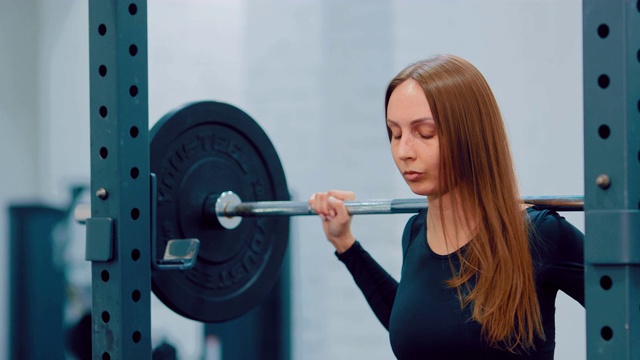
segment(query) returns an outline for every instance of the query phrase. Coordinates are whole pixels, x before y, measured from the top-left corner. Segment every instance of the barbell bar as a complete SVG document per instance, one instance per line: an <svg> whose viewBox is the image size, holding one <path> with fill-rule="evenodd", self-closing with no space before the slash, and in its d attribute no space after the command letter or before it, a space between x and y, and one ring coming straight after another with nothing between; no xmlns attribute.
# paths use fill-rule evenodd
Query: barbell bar
<svg viewBox="0 0 640 360"><path fill-rule="evenodd" d="M205 201L210 205L205 205L205 216L215 216L223 227L227 229L232 229L238 226L242 217L279 216L300 216L317 215L307 202L297 201L274 201L242 202L238 195L231 191L225 191L219 196L211 196ZM354 215L397 214L416 213L429 207L427 201L421 198L405 198L403 199L382 199L345 201L345 205L349 213ZM584 196L526 196L521 198L524 204L535 206L541 210L545 209L556 211L584 211ZM90 216L90 204L80 204L75 207L74 215L75 221L83 225Z"/></svg>
<svg viewBox="0 0 640 360"><path fill-rule="evenodd" d="M238 195L231 191L226 191L218 196L212 195L206 200L205 211L205 216L215 216L220 224L227 229L233 229L239 225L242 217L283 216L298 216L317 215L307 202L295 201L273 201L243 202ZM407 198L405 199L382 199L345 201L345 206L348 212L353 215L395 214L416 213L429 207L425 198ZM521 199L524 204L536 206L537 208L558 211L583 211L584 205L584 196L526 196Z"/></svg>

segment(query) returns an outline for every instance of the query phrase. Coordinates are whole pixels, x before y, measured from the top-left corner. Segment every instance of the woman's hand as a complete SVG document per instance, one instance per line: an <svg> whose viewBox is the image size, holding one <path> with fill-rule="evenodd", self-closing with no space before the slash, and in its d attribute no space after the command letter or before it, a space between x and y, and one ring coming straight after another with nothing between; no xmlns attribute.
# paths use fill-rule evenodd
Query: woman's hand
<svg viewBox="0 0 640 360"><path fill-rule="evenodd" d="M311 196L309 200L310 207L320 216L325 234L327 238L334 246L338 253L342 253L350 248L355 241L350 229L351 217L346 208L343 201L352 200L356 199L355 193L347 191L332 190L324 193L316 193Z"/></svg>

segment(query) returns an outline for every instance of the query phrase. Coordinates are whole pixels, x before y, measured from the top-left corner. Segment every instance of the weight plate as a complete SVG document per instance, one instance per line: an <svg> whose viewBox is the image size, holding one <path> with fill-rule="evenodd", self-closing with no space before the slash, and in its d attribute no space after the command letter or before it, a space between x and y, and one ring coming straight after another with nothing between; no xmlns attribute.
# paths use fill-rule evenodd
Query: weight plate
<svg viewBox="0 0 640 360"><path fill-rule="evenodd" d="M244 314L261 302L277 279L289 238L289 217L245 218L237 228L230 230L222 228L213 216L205 216L204 207L207 197L230 190L238 194L243 201L290 200L283 169L276 151L265 133L251 117L236 107L219 102L195 102L187 105L164 116L151 130L150 157L151 172L156 174L157 182L156 222L157 249L152 249L160 259L167 242L172 239L195 238L200 239L200 249L195 266L189 270L152 270L152 288L157 297L172 310L190 319L206 322L219 322L229 320Z"/></svg>

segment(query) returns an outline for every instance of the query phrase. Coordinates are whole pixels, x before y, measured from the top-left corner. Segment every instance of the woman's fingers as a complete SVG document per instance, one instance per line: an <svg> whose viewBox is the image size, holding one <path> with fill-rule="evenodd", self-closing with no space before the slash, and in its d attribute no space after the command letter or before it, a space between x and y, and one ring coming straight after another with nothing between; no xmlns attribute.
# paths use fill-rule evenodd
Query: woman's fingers
<svg viewBox="0 0 640 360"><path fill-rule="evenodd" d="M356 199L354 192L336 190L332 190L324 193L314 193L309 199L309 205L312 210L316 212L323 221L322 223L323 229L327 238L334 246L339 253L346 251L355 242L350 229L351 217L343 201Z"/></svg>
<svg viewBox="0 0 640 360"><path fill-rule="evenodd" d="M328 193L315 193L310 197L309 203L310 207L325 221L329 215L330 211L329 201L329 197Z"/></svg>
<svg viewBox="0 0 640 360"><path fill-rule="evenodd" d="M344 218L350 216L346 207L343 201L339 198L333 197L334 196L329 196L329 203L331 207L332 211L332 217L334 217L338 216Z"/></svg>
<svg viewBox="0 0 640 360"><path fill-rule="evenodd" d="M330 190L332 191L321 193L315 193L310 197L309 202L310 207L320 216L326 221L332 219L337 216L347 216L349 215L344 204L343 200L355 200L355 193L349 191L335 190Z"/></svg>

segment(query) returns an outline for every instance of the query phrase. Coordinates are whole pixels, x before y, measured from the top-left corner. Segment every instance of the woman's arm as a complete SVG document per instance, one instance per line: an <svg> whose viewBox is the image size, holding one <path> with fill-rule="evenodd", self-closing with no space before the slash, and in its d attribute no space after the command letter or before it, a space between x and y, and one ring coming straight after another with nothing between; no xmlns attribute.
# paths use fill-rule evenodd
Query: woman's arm
<svg viewBox="0 0 640 360"><path fill-rule="evenodd" d="M374 313L385 328L388 329L390 315L395 299L398 282L389 275L370 255L360 244L357 240L348 250L340 254L336 252L337 258L345 264L362 292Z"/></svg>
<svg viewBox="0 0 640 360"><path fill-rule="evenodd" d="M584 234L576 228L563 217L553 211L543 211L541 218L536 224L537 232L544 249L544 261L546 283L564 292L584 306Z"/></svg>
<svg viewBox="0 0 640 360"><path fill-rule="evenodd" d="M352 235L350 226L352 217L348 212L343 201L355 199L355 193L347 191L333 190L325 193L314 193L309 200L309 205L319 216L322 220L323 229L328 240L335 247L337 256L347 267L375 314L383 325L388 329L390 316L398 284L361 246Z"/></svg>

